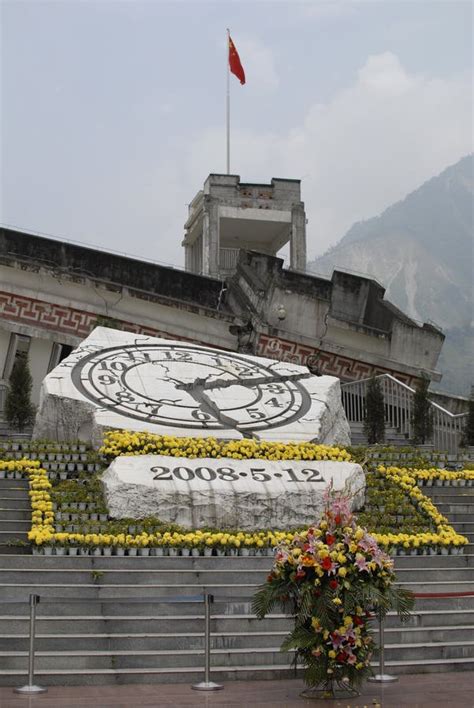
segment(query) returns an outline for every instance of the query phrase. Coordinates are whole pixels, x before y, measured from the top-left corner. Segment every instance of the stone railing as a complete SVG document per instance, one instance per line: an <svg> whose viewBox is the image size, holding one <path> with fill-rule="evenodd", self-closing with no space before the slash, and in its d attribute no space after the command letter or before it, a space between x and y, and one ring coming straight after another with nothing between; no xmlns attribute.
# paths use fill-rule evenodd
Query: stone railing
<svg viewBox="0 0 474 708"><path fill-rule="evenodd" d="M220 271L234 271L236 267L240 248L219 248L219 267Z"/></svg>
<svg viewBox="0 0 474 708"><path fill-rule="evenodd" d="M412 422L413 402L415 390L387 373L376 377L380 382L385 404L385 422L387 427L394 428L408 440L412 440L413 434ZM467 414L454 414L431 401L433 417L433 437L431 442L437 450L443 450L453 453L458 451ZM366 390L369 379L341 384L343 404L349 424L363 422L365 414L365 404Z"/></svg>

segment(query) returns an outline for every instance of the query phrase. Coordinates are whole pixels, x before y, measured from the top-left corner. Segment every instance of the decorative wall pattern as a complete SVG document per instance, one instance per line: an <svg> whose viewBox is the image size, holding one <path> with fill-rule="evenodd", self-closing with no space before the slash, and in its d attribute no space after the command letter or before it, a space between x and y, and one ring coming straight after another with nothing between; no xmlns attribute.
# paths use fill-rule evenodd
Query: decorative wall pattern
<svg viewBox="0 0 474 708"><path fill-rule="evenodd" d="M282 339L261 334L258 341L256 354L258 355L302 365L306 364L310 357L321 373L337 376L344 382L360 380L376 374L389 373L408 385L414 385L417 379L396 371L376 366L340 355L327 352ZM73 335L82 339L88 335L94 327L98 314L84 311L10 293L0 291L0 318L24 325L29 325L58 333ZM203 342L131 322L120 320L122 329L136 333L212 346L207 342Z"/></svg>
<svg viewBox="0 0 474 708"><path fill-rule="evenodd" d="M373 365L340 355L305 346L286 340L261 334L259 338L257 348L258 355L302 365L311 363L319 369L320 373L335 376L346 382L364 379L377 374L389 373L404 383L412 386L416 384L417 379L397 371Z"/></svg>
<svg viewBox="0 0 474 708"><path fill-rule="evenodd" d="M74 335L81 338L86 337L94 327L98 314L83 311L17 295L0 291L0 319L9 320L19 324L28 325L70 335ZM197 344L201 342L138 324L120 320L120 324L125 330L136 333L183 341L193 341Z"/></svg>

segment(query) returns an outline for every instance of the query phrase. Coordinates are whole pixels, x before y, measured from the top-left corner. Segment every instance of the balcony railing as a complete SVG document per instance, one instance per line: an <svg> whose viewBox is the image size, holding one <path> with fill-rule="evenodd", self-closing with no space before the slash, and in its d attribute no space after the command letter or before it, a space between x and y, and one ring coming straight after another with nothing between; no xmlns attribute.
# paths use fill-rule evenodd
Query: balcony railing
<svg viewBox="0 0 474 708"><path fill-rule="evenodd" d="M219 267L220 271L224 271L229 272L235 270L237 263L239 251L241 249L229 248L220 248L219 253Z"/></svg>

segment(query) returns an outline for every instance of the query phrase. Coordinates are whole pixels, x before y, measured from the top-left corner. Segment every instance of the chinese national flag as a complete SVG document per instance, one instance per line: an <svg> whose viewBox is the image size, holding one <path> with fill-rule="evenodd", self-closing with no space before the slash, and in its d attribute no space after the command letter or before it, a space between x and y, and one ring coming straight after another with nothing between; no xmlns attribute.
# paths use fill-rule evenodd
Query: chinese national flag
<svg viewBox="0 0 474 708"><path fill-rule="evenodd" d="M241 63L239 55L231 38L229 34L229 63L230 71L239 79L241 84L244 85L246 81L245 78L245 73Z"/></svg>

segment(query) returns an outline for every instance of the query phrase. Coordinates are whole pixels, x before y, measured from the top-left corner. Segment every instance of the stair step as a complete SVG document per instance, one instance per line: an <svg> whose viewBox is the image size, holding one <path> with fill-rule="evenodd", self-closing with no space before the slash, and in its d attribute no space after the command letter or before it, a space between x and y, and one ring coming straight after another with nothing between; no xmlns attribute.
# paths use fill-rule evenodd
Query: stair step
<svg viewBox="0 0 474 708"><path fill-rule="evenodd" d="M27 521L31 526L31 512L27 509L19 509L13 506L9 507L4 506L0 505L0 518L4 521L8 521L19 520L23 522Z"/></svg>
<svg viewBox="0 0 474 708"><path fill-rule="evenodd" d="M0 522L0 532L5 531L7 532L12 529L19 529L20 531L27 530L31 529L31 520L17 519L19 518L11 519L7 519L3 518Z"/></svg>
<svg viewBox="0 0 474 708"><path fill-rule="evenodd" d="M73 645L76 651L87 652L121 653L126 651L159 653L186 650L199 650L203 648L204 635L203 620L187 631L174 631L172 621L167 625L167 631L155 632L131 632L121 633L93 632L85 634L75 633L45 634L40 631L36 634L36 647L38 652L55 652L60 651L67 654ZM409 628L401 627L385 629L385 637L387 652L390 648L435 647L448 648L461 645L469 649L474 643L469 641L474 634L474 626L464 626L449 628L443 627ZM291 624L281 629L259 630L256 622L252 629L240 630L212 631L211 640L212 649L217 652L228 649L239 650L247 648L253 650L264 650L281 644L291 628ZM0 652L27 652L29 644L28 633L0 634ZM187 628L183 625L182 630Z"/></svg>

